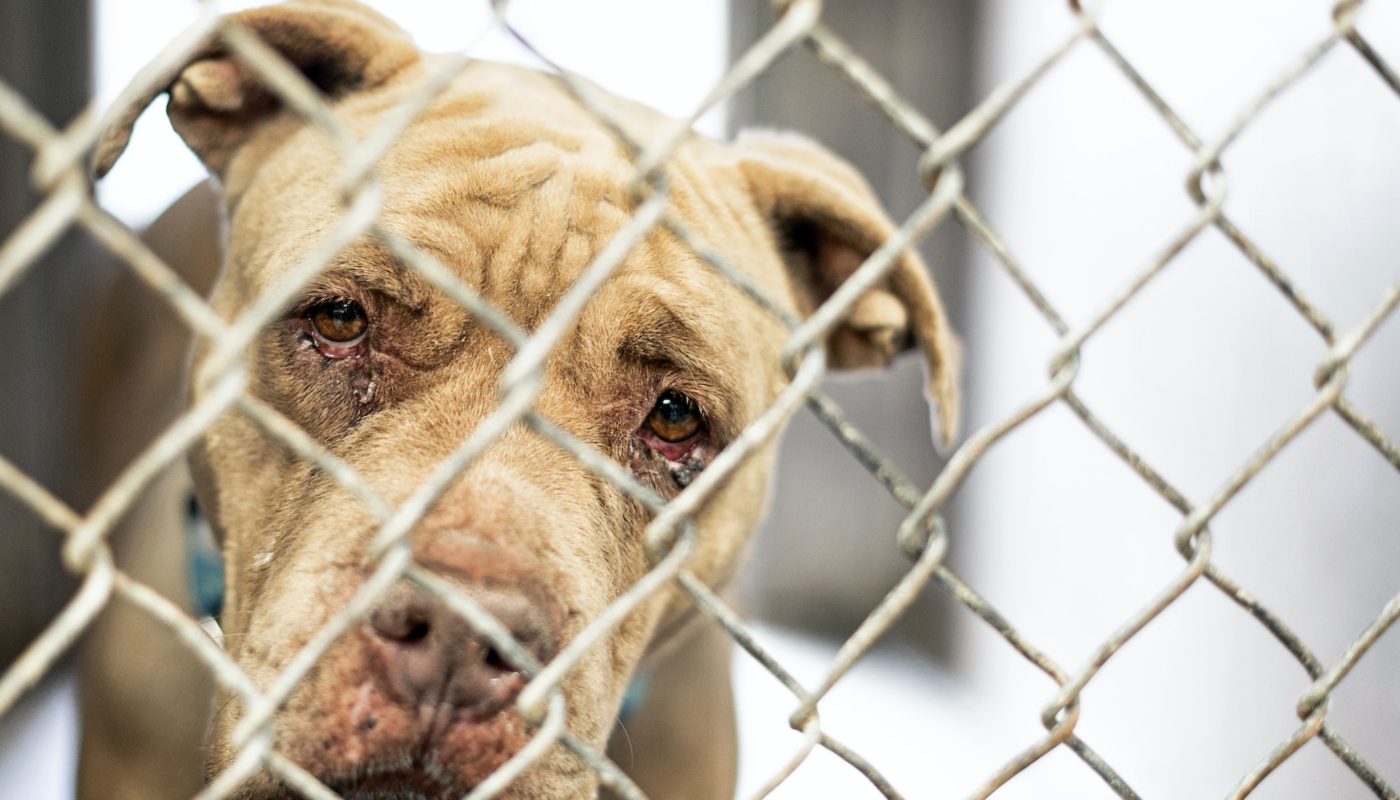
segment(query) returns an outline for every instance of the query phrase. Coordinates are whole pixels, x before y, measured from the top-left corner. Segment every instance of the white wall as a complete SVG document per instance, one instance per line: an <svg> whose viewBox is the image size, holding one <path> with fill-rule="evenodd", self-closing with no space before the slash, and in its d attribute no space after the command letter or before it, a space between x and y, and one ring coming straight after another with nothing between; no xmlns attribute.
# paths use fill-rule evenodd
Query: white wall
<svg viewBox="0 0 1400 800"><path fill-rule="evenodd" d="M1077 391L1102 418L1195 503L1202 503L1313 394L1312 373L1326 348L1271 284L1216 231L1207 231L1085 347ZM1085 320L1191 220L1194 210L1183 188L1193 157L1097 49L1082 44L1022 101L973 154L972 197L1072 326ZM962 491L952 548L958 569L1057 663L1072 671L1183 567L1171 541L1180 517L1096 440L1068 409L1058 405L1003 441L978 465ZM1400 275L1400 99L1345 45L1265 111L1226 153L1230 215L1344 331L1354 325ZM1298 725L1293 705L1310 680L1257 622L1203 580L1118 654L1084 692L1079 732L1145 797L1220 797ZM1333 663L1400 586L1400 475L1336 417L1328 414L1261 473L1213 522L1215 562L1291 625L1324 663ZM1330 2L1140 0L1107 3L1102 29L1202 137L1215 138L1271 80L1331 28ZM972 264L974 326L967 333L972 429L1001 418L1045 387L1053 333L984 252ZM963 615L955 652L1005 758L1043 733L1037 719L1055 687L970 615ZM1400 781L1400 633L1379 643L1336 694L1329 721L1394 784ZM1070 28L1064 4L998 0L986 10L980 95L1026 69ZM1347 395L1395 437L1400 437L1400 324L1392 319L1358 355ZM1371 795L1316 741L1259 789L1263 798L1339 798ZM1063 748L1012 782L998 798L1110 797L1102 783ZM1391 1L1363 11L1359 27L1394 64L1400 63L1400 5Z"/></svg>

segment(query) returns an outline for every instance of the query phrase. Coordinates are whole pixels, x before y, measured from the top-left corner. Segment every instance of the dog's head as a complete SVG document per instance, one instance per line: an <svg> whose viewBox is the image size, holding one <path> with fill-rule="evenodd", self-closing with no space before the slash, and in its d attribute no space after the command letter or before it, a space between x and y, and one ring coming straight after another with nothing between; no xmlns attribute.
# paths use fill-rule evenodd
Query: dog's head
<svg viewBox="0 0 1400 800"><path fill-rule="evenodd" d="M534 331L635 212L629 152L550 76L519 68L474 62L405 127L376 168L385 231L429 255L526 332ZM516 347L395 257L382 237L370 235L342 249L247 353L252 391L347 464L393 505L411 496L498 406L500 379ZM787 382L781 356L788 329L670 233L659 227L646 235L589 301L547 359L535 407L540 415L665 498L674 497L772 402ZM276 716L276 748L346 795L458 797L520 750L531 734L512 702L525 678L487 640L405 580L334 645ZM530 427L516 423L443 487L409 536L416 563L482 604L541 661L547 661L648 570L645 508ZM222 541L227 562L226 645L257 685L266 687L365 582L377 520L348 490L243 415L229 412L204 435L192 459L200 501ZM665 166L670 215L798 318L810 313L891 233L893 227L855 171L817 146L793 136L757 133L728 146L692 137ZM221 183L229 212L226 264L211 300L230 321L315 253L345 214L340 185L346 165L331 139L278 100L248 68L212 44L173 77L168 109L175 128ZM436 64L385 18L349 2L306 0L237 15L329 98L340 122L358 138L373 135L419 89ZM906 252L885 282L859 300L825 345L833 367L878 367L909 346L923 348L946 435L956 426L955 344L923 264ZM595 747L606 741L628 680L655 634L685 604L663 591L626 618L563 681L569 728ZM689 570L711 585L724 581L761 514L772 457L767 446L741 465L704 504ZM517 797L588 796L595 778L558 747L511 788ZM236 757L230 733L246 709L227 701L217 719L208 766L217 773ZM617 100L612 106L632 135L645 139L666 128L652 112ZM129 136L129 119L98 150L98 171L109 168ZM263 775L242 790L248 798L282 797L275 781ZM195 376L212 349L206 342L195 351Z"/></svg>

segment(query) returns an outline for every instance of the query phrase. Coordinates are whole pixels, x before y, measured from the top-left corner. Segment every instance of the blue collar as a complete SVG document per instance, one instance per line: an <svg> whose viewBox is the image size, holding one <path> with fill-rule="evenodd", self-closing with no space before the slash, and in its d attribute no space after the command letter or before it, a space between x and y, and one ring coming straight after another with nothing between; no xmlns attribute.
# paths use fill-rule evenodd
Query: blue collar
<svg viewBox="0 0 1400 800"><path fill-rule="evenodd" d="M222 613L225 593L225 577L222 556L214 539L211 528L199 507L194 495L190 494L187 500L185 534L187 555L188 589L191 607L198 618L212 617L216 618Z"/></svg>
<svg viewBox="0 0 1400 800"><path fill-rule="evenodd" d="M643 708L647 699L652 679L650 670L640 672L634 676L625 693L618 714L618 721L623 724L627 724L636 718Z"/></svg>

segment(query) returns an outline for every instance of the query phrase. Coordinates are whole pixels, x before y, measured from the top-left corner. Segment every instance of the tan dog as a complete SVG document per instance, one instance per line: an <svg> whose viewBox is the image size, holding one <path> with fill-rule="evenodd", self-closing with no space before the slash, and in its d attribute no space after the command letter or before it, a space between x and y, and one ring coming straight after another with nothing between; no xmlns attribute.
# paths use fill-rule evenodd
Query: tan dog
<svg viewBox="0 0 1400 800"><path fill-rule="evenodd" d="M633 213L633 166L618 142L550 77L515 67L475 62L456 77L378 163L386 228L431 255L527 331L533 330ZM510 344L403 266L379 242L368 238L344 250L250 349L251 391L298 424L397 505L496 407L501 374L515 353ZM653 230L595 295L548 360L536 410L576 439L619 462L660 495L671 498L774 400L786 382L780 358L787 330L671 235ZM276 716L277 749L347 797L461 797L527 743L531 732L511 702L525 680L481 635L405 581L335 645ZM410 534L415 561L485 605L540 661L546 661L650 568L640 534L650 517L640 505L522 425L484 450ZM223 626L228 651L259 686L267 686L363 583L376 522L350 493L238 414L229 413L204 435L191 460L199 501L223 544L228 580ZM666 166L672 215L797 315L811 313L893 230L868 188L845 163L797 137L756 133L727 146L692 137ZM229 241L211 303L230 320L293 268L340 219L342 161L327 137L279 104L247 69L212 47L182 70L170 88L171 123L221 183ZM653 688L617 758L651 797L729 797L734 781L733 723L723 633L683 622L688 604L677 591L646 603L585 657L562 683L570 729L596 748L609 742L625 690L645 660ZM366 137L426 78L435 63L390 22L353 2L307 0L237 15L333 99L336 115L355 135ZM915 342L925 351L945 433L956 428L955 344L924 266L912 253L900 259L886 285L859 300L827 346L834 367L876 367ZM726 582L762 512L773 452L769 446L741 466L702 511L692 572L714 587ZM595 795L596 775L560 746L513 783L511 798L569 798ZM205 770L216 775L235 759L230 735L245 709L222 701L212 727ZM618 100L613 107L630 134L646 142L665 131L664 119ZM129 126L115 130L98 152L99 173L111 166L129 136ZM264 774L240 790L250 800L291 796ZM85 772L87 792L102 792L102 780ZM207 345L195 352L194 375L209 356Z"/></svg>

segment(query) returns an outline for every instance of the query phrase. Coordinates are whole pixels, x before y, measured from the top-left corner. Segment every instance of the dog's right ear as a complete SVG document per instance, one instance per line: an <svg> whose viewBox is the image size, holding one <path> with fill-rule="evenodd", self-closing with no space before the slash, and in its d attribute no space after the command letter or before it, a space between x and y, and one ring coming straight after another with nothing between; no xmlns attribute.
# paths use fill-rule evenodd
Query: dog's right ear
<svg viewBox="0 0 1400 800"><path fill-rule="evenodd" d="M894 236L895 228L867 183L851 165L809 139L790 133L746 130L730 148L789 271L801 315L809 314L835 292L883 242ZM898 352L918 347L928 367L928 392L937 409L937 442L946 449L957 439L960 420L958 381L960 347L926 267L914 248L908 248L896 261L885 280L856 301L827 342L828 363L837 368L860 368L886 365Z"/></svg>
<svg viewBox="0 0 1400 800"><path fill-rule="evenodd" d="M253 9L231 16L285 58L325 95L334 98L353 91L375 88L422 56L406 32L384 17L353 0L300 0L279 5ZM136 119L159 94L169 92L168 114L175 129L211 172L222 175L234 155L254 130L281 110L282 104L250 68L230 53L221 41L214 40L197 50L193 58L153 86L148 94L122 111L120 117L103 134L94 154L93 173L99 178L107 173L127 146Z"/></svg>

